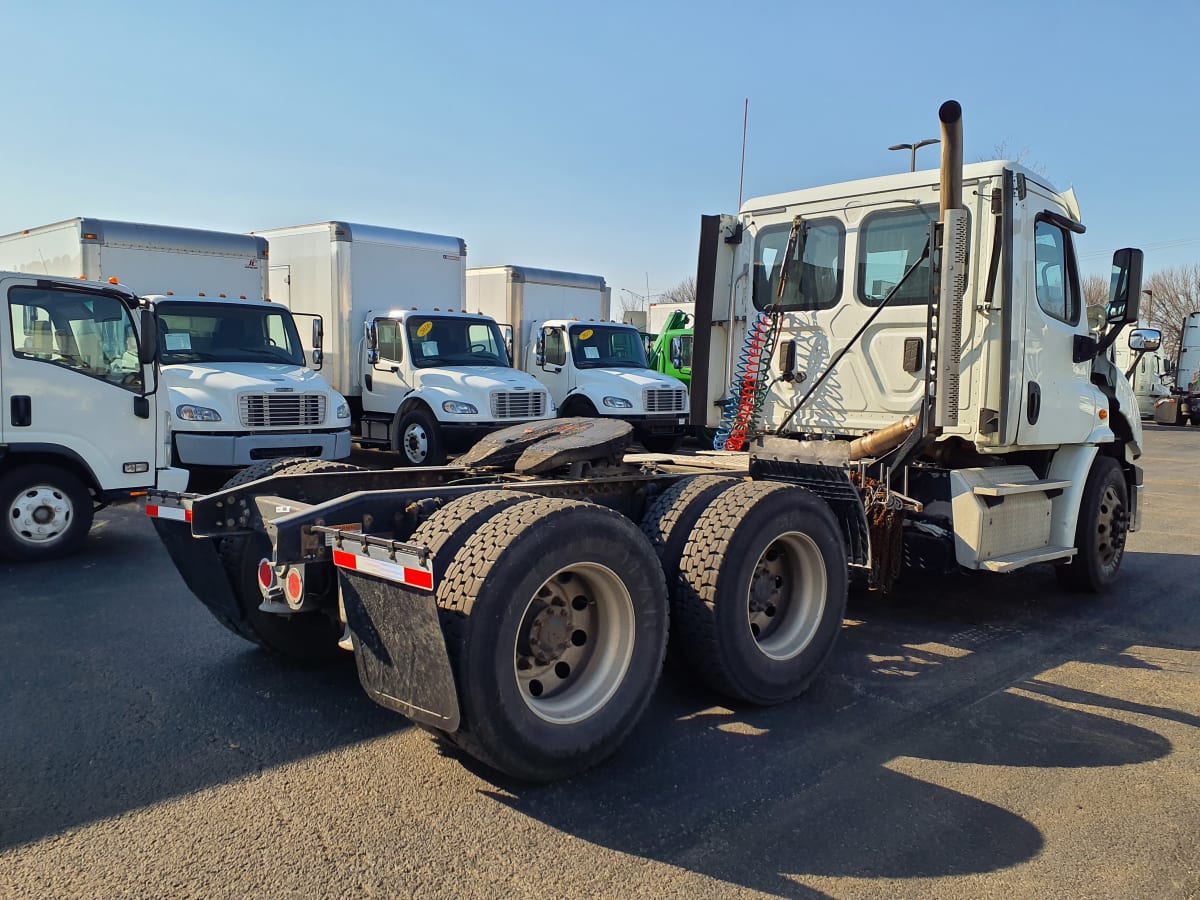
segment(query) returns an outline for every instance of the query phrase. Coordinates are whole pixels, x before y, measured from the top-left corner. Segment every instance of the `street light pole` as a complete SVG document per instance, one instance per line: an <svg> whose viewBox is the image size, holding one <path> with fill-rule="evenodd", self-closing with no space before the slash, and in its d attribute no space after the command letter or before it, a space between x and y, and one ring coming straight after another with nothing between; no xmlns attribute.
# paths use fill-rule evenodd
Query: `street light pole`
<svg viewBox="0 0 1200 900"><path fill-rule="evenodd" d="M940 143L940 139L925 139L914 143L903 143L890 146L888 149L892 151L901 150L911 150L911 158L910 171L915 172L916 151L924 146Z"/></svg>

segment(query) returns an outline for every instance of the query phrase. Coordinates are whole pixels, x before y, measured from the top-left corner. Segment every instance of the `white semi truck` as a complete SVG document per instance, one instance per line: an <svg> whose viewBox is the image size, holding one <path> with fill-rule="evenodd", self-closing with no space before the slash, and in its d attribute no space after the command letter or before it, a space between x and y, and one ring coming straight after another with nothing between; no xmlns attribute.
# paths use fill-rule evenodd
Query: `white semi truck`
<svg viewBox="0 0 1200 900"><path fill-rule="evenodd" d="M160 390L153 310L128 291L108 284L0 271L0 294L7 309L0 318L0 549L0 557L19 560L43 559L68 554L82 546L98 507L151 488L183 490L189 473L172 467L167 392Z"/></svg>
<svg viewBox="0 0 1200 900"><path fill-rule="evenodd" d="M1173 368L1166 356L1159 350L1138 355L1123 342L1113 348L1113 360L1118 369L1125 373L1132 384L1141 417L1145 419L1153 418L1156 405L1161 399L1172 397Z"/></svg>
<svg viewBox="0 0 1200 900"><path fill-rule="evenodd" d="M445 735L465 752L514 777L542 781L576 774L613 753L647 707L662 668L669 623L673 648L698 680L737 702L766 705L796 697L818 676L841 630L850 579L885 591L904 570L1005 572L1051 562L1068 590L1101 591L1114 584L1139 513L1141 426L1131 386L1105 352L1138 317L1141 252L1118 250L1103 331L1092 335L1083 315L1074 240L1083 230L1076 201L1028 171L1006 161L962 167L961 110L950 101L941 107L943 170L890 176L750 200L739 214L702 219L693 368L694 423L704 422L711 402L736 397L724 442L740 436L749 457L727 455L728 471L621 458L632 428L618 420L574 419L498 432L447 467L404 471L312 471L312 463L255 472L213 496L153 495L156 528L193 593L230 629L281 653L315 661L344 647L355 654L360 680L373 700ZM1161 335L1137 328L1128 337L1132 349L1153 351ZM271 609L278 626L268 629L251 612Z"/></svg>
<svg viewBox="0 0 1200 900"><path fill-rule="evenodd" d="M550 394L537 380L511 366L505 341L492 318L463 314L466 244L459 238L341 222L328 222L255 232L271 242L270 297L298 312L319 314L327 324L325 358L329 379L349 400L359 444L397 451L406 466L438 465L446 460L446 451L509 424L548 418L556 413Z"/></svg>
<svg viewBox="0 0 1200 900"><path fill-rule="evenodd" d="M0 237L0 268L120 283L159 311L163 385L169 394L174 460L183 467L241 467L265 459L302 456L335 460L350 454L349 406L321 377L308 368L294 319L286 308L265 302L268 252L266 241L253 236L88 218L77 218ZM126 349L114 334L106 337L106 351L118 355Z"/></svg>
<svg viewBox="0 0 1200 900"><path fill-rule="evenodd" d="M1156 401L1154 411L1155 421L1161 424L1176 425L1185 425L1190 421L1193 426L1200 426L1200 311L1194 311L1184 316L1180 329L1179 341L1173 374L1174 383L1169 395Z"/></svg>
<svg viewBox="0 0 1200 900"><path fill-rule="evenodd" d="M599 417L625 420L634 426L634 434L648 450L669 450L677 447L686 430L689 404L686 386L649 369L643 339L634 326L610 321L610 290L602 277L515 266L499 266L467 269L467 308L490 316L512 328L513 356L518 365L545 385L563 417Z"/></svg>

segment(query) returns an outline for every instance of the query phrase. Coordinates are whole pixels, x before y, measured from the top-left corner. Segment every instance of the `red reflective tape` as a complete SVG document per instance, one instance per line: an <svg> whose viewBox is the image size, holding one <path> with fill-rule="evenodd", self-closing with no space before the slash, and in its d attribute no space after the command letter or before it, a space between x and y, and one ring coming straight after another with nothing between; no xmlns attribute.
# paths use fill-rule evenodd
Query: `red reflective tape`
<svg viewBox="0 0 1200 900"><path fill-rule="evenodd" d="M426 572L408 567L404 567L403 571L405 582L413 586L422 588L429 590L433 590L433 580L431 572Z"/></svg>
<svg viewBox="0 0 1200 900"><path fill-rule="evenodd" d="M357 558L354 554L344 551L335 549L333 552L333 561L336 566L351 569L357 569Z"/></svg>
<svg viewBox="0 0 1200 900"><path fill-rule="evenodd" d="M145 509L146 515L152 517L158 517L159 511L159 507L156 505L146 504Z"/></svg>

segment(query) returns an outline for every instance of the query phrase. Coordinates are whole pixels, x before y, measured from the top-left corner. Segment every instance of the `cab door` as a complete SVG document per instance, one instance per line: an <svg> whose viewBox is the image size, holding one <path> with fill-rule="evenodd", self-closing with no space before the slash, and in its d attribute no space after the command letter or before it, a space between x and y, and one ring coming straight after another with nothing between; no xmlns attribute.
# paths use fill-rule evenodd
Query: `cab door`
<svg viewBox="0 0 1200 900"><path fill-rule="evenodd" d="M1091 382L1091 358L1075 361L1076 337L1086 338L1087 330L1072 234L1082 232L1082 227L1069 219L1047 199L1031 191L1025 203L1024 215L1018 217L1018 232L1014 245L1024 250L1014 272L1014 301L1023 303L1025 326L1020 353L1022 370L1020 413L1017 430L1018 443L1025 446L1069 444L1085 441L1100 422L1097 417L1098 392Z"/></svg>
<svg viewBox="0 0 1200 900"><path fill-rule="evenodd" d="M3 426L0 439L11 448L66 449L89 466L103 490L135 489L154 485L159 424L145 386L154 369L140 364L138 335L130 306L115 294L29 278L0 279L0 291L5 299L7 340L0 342L0 389Z"/></svg>
<svg viewBox="0 0 1200 900"><path fill-rule="evenodd" d="M381 317L370 320L376 336L376 358L372 361L367 350L368 358L363 361L364 381L363 407L366 412L394 414L398 411L404 399L413 389L406 374L404 346L404 326L401 320Z"/></svg>

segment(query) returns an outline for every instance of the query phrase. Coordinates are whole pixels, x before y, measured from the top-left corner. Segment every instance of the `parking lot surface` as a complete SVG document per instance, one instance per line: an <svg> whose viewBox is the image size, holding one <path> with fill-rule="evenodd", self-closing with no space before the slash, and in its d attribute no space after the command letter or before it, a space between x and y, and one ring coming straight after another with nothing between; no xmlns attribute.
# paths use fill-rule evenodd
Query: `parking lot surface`
<svg viewBox="0 0 1200 900"><path fill-rule="evenodd" d="M682 896L1195 897L1200 890L1200 429L1147 428L1144 530L1132 536L1118 587L1100 598L1062 594L1050 569L909 584L893 597L855 594L832 663L804 698L772 709L728 708L670 665L655 701L633 736L609 763L569 782L535 788L497 778L365 698L352 665L314 671L285 667L222 629L188 593L137 506L103 511L84 554L58 563L0 566L0 896Z"/></svg>

